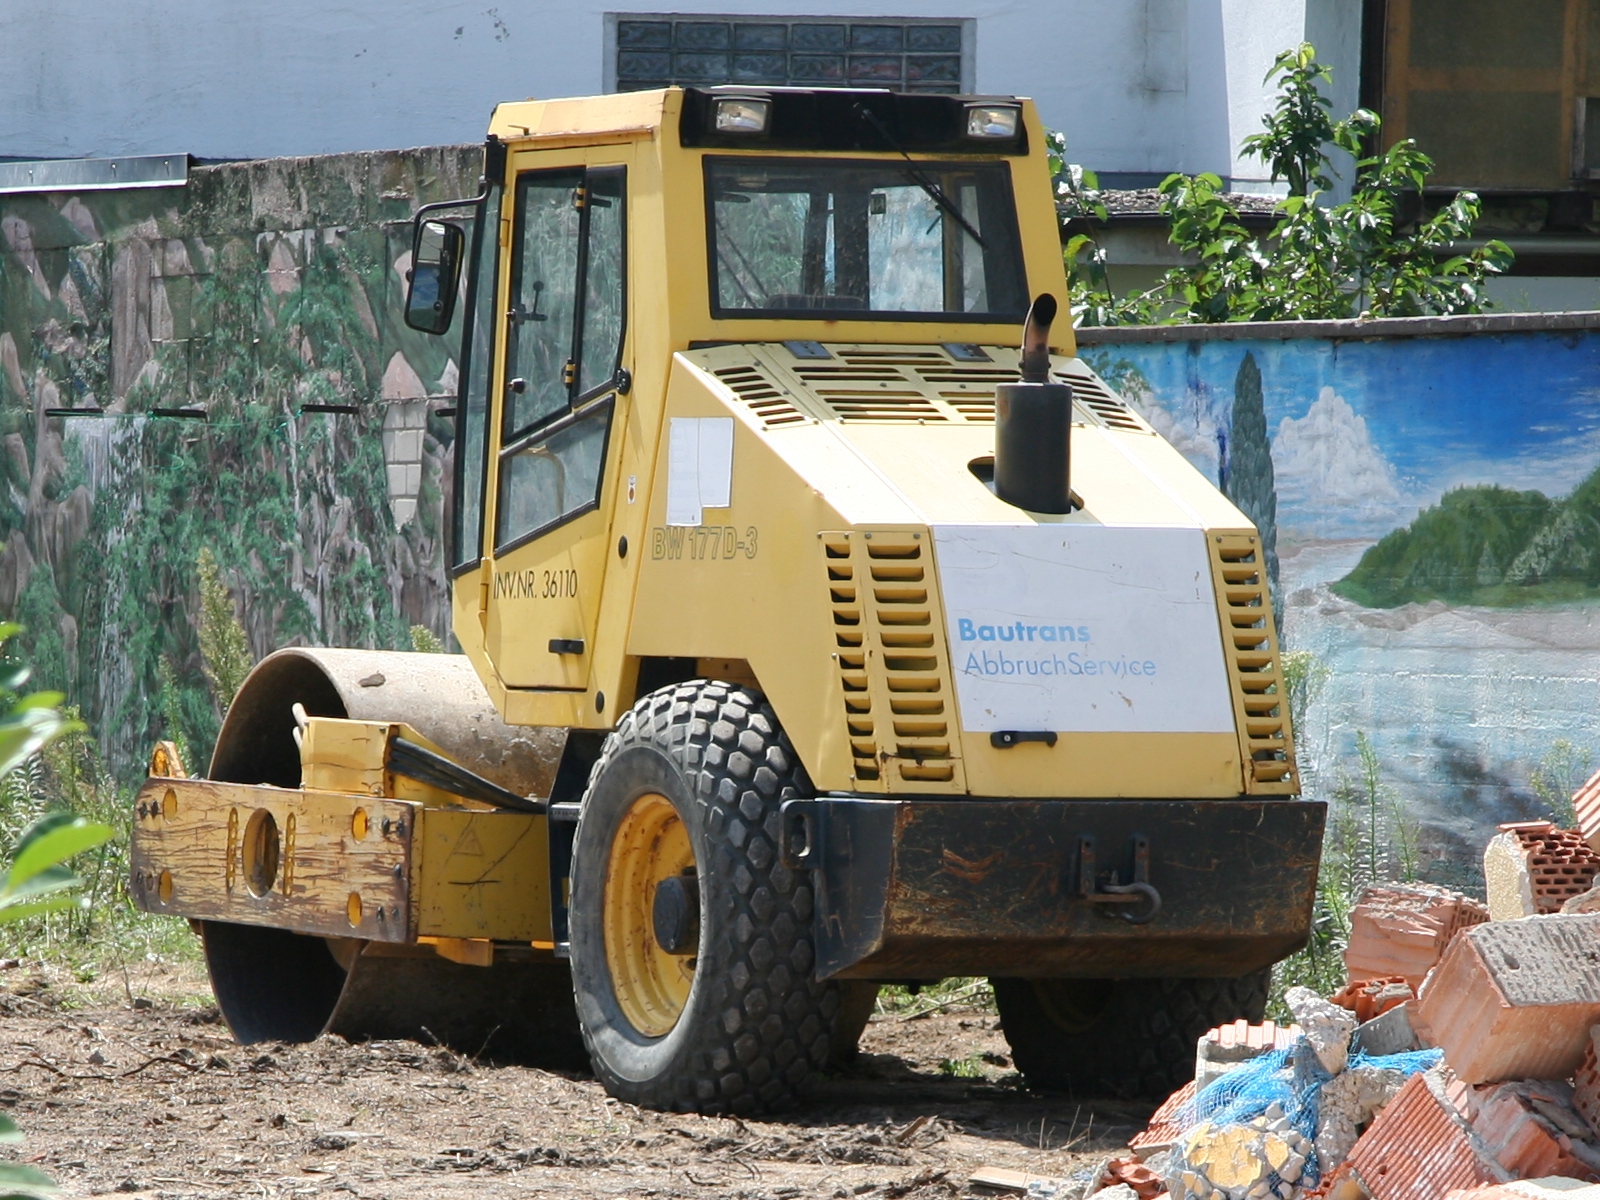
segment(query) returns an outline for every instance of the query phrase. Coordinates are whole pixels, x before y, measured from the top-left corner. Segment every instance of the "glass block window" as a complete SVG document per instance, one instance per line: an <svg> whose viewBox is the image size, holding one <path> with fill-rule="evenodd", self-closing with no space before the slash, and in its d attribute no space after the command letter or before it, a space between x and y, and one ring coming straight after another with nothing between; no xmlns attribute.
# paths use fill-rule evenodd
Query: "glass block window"
<svg viewBox="0 0 1600 1200"><path fill-rule="evenodd" d="M916 92L957 93L974 89L971 74L973 20L900 18L770 18L668 14L613 13L607 15L608 87L616 92L675 86L710 86L728 84L819 87L877 87Z"/></svg>

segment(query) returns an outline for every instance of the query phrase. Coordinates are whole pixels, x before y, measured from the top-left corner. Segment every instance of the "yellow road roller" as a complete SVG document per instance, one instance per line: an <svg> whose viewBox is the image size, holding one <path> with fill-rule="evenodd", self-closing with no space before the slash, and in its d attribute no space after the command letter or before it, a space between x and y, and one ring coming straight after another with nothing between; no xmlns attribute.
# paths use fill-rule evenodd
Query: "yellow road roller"
<svg viewBox="0 0 1600 1200"><path fill-rule="evenodd" d="M165 745L136 801L131 893L145 911L188 916L200 933L220 1011L240 1042L400 1036L594 1072L614 1096L655 1108L748 1113L787 1104L854 1047L880 984L988 975L1017 1066L1032 1084L1093 1094L1164 1095L1191 1072L1195 1036L1218 1021L1261 1017L1270 965L1307 939L1325 808L1301 798L1262 543L1250 521L1076 356L1043 128L1027 99L840 89L674 89L498 106L486 141L481 194L417 211L405 320L459 344L450 565L457 656L291 647L260 662L230 707L205 778L191 778Z"/></svg>

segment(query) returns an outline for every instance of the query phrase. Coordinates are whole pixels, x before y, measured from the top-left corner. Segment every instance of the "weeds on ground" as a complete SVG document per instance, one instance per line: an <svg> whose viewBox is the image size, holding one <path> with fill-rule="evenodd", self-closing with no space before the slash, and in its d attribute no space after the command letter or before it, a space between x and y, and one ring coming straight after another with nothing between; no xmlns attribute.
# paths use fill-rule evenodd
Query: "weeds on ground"
<svg viewBox="0 0 1600 1200"><path fill-rule="evenodd" d="M984 1061L981 1055L976 1054L960 1059L942 1059L938 1066L940 1074L951 1077L981 1079L988 1077L984 1069Z"/></svg>
<svg viewBox="0 0 1600 1200"><path fill-rule="evenodd" d="M877 1015L909 1020L936 1012L954 1009L992 1013L996 1011L992 986L987 978L953 977L935 983L906 985L892 984L880 987L875 1008Z"/></svg>
<svg viewBox="0 0 1600 1200"><path fill-rule="evenodd" d="M1324 996L1344 986L1346 970L1342 955L1349 942L1352 909L1365 889L1374 884L1415 882L1419 877L1419 824L1409 818L1402 800L1384 780L1381 760L1370 738L1362 731L1356 736L1356 775L1341 772L1329 809L1308 945L1276 965L1267 1016L1280 1022L1292 1019L1281 997L1288 987L1304 986Z"/></svg>

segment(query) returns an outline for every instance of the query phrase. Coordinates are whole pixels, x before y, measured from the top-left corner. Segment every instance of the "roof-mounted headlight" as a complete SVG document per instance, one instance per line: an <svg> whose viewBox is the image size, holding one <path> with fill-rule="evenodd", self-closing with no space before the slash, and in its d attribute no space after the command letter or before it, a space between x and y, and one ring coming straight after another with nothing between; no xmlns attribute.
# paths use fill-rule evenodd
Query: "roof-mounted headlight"
<svg viewBox="0 0 1600 1200"><path fill-rule="evenodd" d="M720 97L715 100L713 121L716 132L728 134L756 136L766 132L771 110L771 101L764 99L745 97Z"/></svg>
<svg viewBox="0 0 1600 1200"><path fill-rule="evenodd" d="M1011 139L1017 136L1020 117L1020 106L1009 104L975 103L967 106L966 136L975 139Z"/></svg>

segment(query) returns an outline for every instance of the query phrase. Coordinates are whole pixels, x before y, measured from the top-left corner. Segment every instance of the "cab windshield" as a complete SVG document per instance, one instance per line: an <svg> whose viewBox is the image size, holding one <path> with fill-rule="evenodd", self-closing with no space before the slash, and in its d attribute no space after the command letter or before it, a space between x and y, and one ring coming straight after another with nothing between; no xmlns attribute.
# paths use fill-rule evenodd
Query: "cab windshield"
<svg viewBox="0 0 1600 1200"><path fill-rule="evenodd" d="M838 160L784 160L709 157L706 168L713 304L716 316L754 315L848 319L922 319L1021 320L1027 295L1007 164Z"/></svg>

